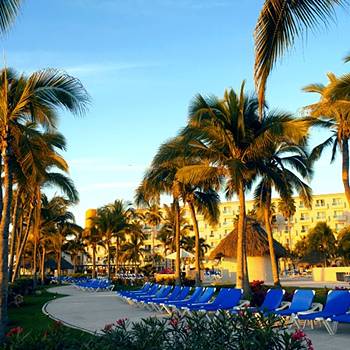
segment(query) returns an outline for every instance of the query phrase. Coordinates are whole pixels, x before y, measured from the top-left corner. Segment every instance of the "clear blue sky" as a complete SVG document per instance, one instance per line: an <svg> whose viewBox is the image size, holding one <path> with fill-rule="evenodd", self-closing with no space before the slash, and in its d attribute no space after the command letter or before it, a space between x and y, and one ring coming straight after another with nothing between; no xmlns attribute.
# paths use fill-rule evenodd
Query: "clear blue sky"
<svg viewBox="0 0 350 350"><path fill-rule="evenodd" d="M252 90L253 52L253 30L263 0L62 0L58 1L38 0L26 0L19 17L14 26L1 42L4 50L7 65L28 73L44 67L62 68L82 81L92 97L92 104L85 118L75 118L63 112L60 128L67 138L69 148L65 155L71 165L71 175L80 193L81 203L74 209L78 223L82 224L85 210L90 207L97 207L112 201L117 198L131 199L146 167L150 162L160 143L172 136L185 124L189 101L197 93L213 93L221 96L226 87L238 88L242 80L246 78L248 88ZM272 75L268 85L268 100L271 107L294 112L303 106L316 100L316 96L301 93L301 87L314 82L325 82L325 72L332 71L338 74L350 71L350 65L343 64L342 59L350 50L350 45L347 39L349 31L349 13L339 9L337 23L331 25L329 30L322 29L310 34L307 40L298 41L295 49L285 56ZM339 158L331 167L327 155L317 165L312 187L315 193L342 191ZM323 140L326 134L314 131L312 143Z"/></svg>

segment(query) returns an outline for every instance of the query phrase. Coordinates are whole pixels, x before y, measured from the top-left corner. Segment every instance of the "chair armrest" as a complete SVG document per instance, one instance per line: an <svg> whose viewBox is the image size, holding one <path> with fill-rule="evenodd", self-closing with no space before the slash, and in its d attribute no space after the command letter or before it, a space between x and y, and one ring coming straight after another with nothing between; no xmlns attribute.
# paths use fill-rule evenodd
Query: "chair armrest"
<svg viewBox="0 0 350 350"><path fill-rule="evenodd" d="M320 303L312 303L311 308L310 310L315 311L322 311L323 309L323 305Z"/></svg>
<svg viewBox="0 0 350 350"><path fill-rule="evenodd" d="M282 302L280 307L274 310L277 311L284 310L290 307L291 303L291 302L284 301Z"/></svg>
<svg viewBox="0 0 350 350"><path fill-rule="evenodd" d="M242 309L249 306L250 305L250 301L248 300L240 300L240 301L239 305L233 308L234 309Z"/></svg>

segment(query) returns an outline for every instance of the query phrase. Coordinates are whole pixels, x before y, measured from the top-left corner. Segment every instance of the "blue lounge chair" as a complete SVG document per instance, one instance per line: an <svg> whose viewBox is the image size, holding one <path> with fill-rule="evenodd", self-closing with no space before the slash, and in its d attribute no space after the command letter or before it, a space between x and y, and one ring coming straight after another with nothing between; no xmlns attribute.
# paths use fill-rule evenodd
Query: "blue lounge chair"
<svg viewBox="0 0 350 350"><path fill-rule="evenodd" d="M313 321L318 321L324 324L325 327L330 334L333 334L333 330L327 320L327 319L331 318L345 314L350 308L350 291L346 290L332 290L328 292L326 303L323 310L315 312L299 312L295 317L297 321L298 326L300 327L300 320L305 321L303 327L305 327L308 320L313 328Z"/></svg>
<svg viewBox="0 0 350 350"><path fill-rule="evenodd" d="M151 288L152 284L148 282L146 282L141 289L130 291L117 291L116 293L117 295L122 297L144 293Z"/></svg>
<svg viewBox="0 0 350 350"><path fill-rule="evenodd" d="M333 316L327 319L328 322L332 322L333 321L332 333L329 334L333 335L337 332L338 324L341 323L350 323L350 312L348 312L348 313L336 316Z"/></svg>
<svg viewBox="0 0 350 350"><path fill-rule="evenodd" d="M277 288L273 289L269 289L261 306L259 307L249 307L246 309L253 313L262 312L266 314L273 312L280 307L281 304L285 293L285 290ZM238 309L236 309L231 311L231 313L238 313Z"/></svg>
<svg viewBox="0 0 350 350"><path fill-rule="evenodd" d="M155 284L151 287L151 288L144 293L142 293L135 295L127 296L124 298L127 302L132 304L134 303L133 299L138 297L155 295L162 287L161 285Z"/></svg>
<svg viewBox="0 0 350 350"><path fill-rule="evenodd" d="M237 307L240 301L243 294L243 290L234 288L222 288L217 295L214 301L207 303L194 303L189 306L184 308L188 311L213 311L233 309L235 307Z"/></svg>
<svg viewBox="0 0 350 350"><path fill-rule="evenodd" d="M182 299L180 299L173 301L168 302L166 301L160 304L160 305L167 313L171 314L173 309L180 308L186 305L186 304L198 301L199 297L203 294L204 288L202 287L196 287L193 293L187 298L186 296Z"/></svg>
<svg viewBox="0 0 350 350"><path fill-rule="evenodd" d="M307 290L299 289L294 292L292 300L289 304L289 307L285 309L285 308L277 310L273 313L280 316L287 317L297 314L299 312L304 312L310 310L315 295L315 291L313 290Z"/></svg>
<svg viewBox="0 0 350 350"><path fill-rule="evenodd" d="M175 286L173 290L166 296L165 297L155 298L150 301L146 301L145 304L146 305L150 307L150 309L155 309L156 311L160 311L158 304L159 304L165 301L175 301L180 293L181 293L182 287L180 286Z"/></svg>
<svg viewBox="0 0 350 350"><path fill-rule="evenodd" d="M153 299L166 297L170 292L173 287L171 286L165 285L160 288L156 294L148 296L141 297L137 297L132 300L135 302L139 302L142 304L146 303L144 302L152 301Z"/></svg>
<svg viewBox="0 0 350 350"><path fill-rule="evenodd" d="M207 303L211 300L215 292L216 288L212 287L207 287L204 291L198 298L195 302L188 302L184 305L181 305L181 307L178 306L176 307L179 311L180 309L185 310L186 307L187 308L191 307L193 304L198 303L202 304Z"/></svg>

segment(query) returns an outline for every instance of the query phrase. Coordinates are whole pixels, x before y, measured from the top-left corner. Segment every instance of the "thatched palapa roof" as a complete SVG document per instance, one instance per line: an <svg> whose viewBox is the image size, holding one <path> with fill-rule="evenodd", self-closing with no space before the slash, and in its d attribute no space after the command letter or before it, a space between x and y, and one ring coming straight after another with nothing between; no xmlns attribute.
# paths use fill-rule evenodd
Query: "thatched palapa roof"
<svg viewBox="0 0 350 350"><path fill-rule="evenodd" d="M247 255L252 257L257 256L262 256L269 255L269 248L267 236L266 232L262 227L255 219L247 218L246 224L247 248ZM219 257L236 258L237 252L237 223L235 229L223 239L220 242L217 246L211 253L209 256L209 259L215 259ZM274 239L274 245L276 256L279 257L285 256L286 251L282 245Z"/></svg>

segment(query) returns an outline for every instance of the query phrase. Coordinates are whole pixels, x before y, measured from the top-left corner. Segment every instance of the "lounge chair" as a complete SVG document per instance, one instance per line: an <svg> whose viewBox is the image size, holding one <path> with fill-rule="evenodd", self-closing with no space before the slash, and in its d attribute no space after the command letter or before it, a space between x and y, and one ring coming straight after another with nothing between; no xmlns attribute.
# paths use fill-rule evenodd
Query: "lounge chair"
<svg viewBox="0 0 350 350"><path fill-rule="evenodd" d="M214 301L207 303L194 303L184 308L187 312L196 311L210 311L212 312L220 310L225 310L232 309L238 306L240 301L243 294L243 290L234 288L222 288L217 295Z"/></svg>
<svg viewBox="0 0 350 350"><path fill-rule="evenodd" d="M142 304L143 304L146 302L152 301L154 299L159 298L163 298L167 296L169 294L173 287L168 285L165 285L160 288L156 294L148 296L141 297L137 297L133 299L134 302L138 302Z"/></svg>
<svg viewBox="0 0 350 350"><path fill-rule="evenodd" d="M332 328L330 324L327 320L328 319L345 314L349 310L350 306L350 291L346 290L332 290L328 292L326 303L323 310L314 312L300 312L294 317L297 321L298 326L300 327L300 321L305 321L303 327L304 328L309 320L311 327L315 326L314 325L314 321L321 322L325 327L330 334L334 334Z"/></svg>
<svg viewBox="0 0 350 350"><path fill-rule="evenodd" d="M331 335L333 335L337 332L338 324L341 323L350 323L350 310L349 312L341 315L335 316L333 316L327 319L328 322L333 322L333 327L331 328L332 332Z"/></svg>
<svg viewBox="0 0 350 350"><path fill-rule="evenodd" d="M181 292L182 288L181 286L175 286L173 290L166 296L165 297L155 298L150 301L146 301L145 304L147 306L152 310L160 311L162 310L158 307L158 303L159 304L166 301L175 301Z"/></svg>
<svg viewBox="0 0 350 350"><path fill-rule="evenodd" d="M150 288L146 291L147 292L137 294L124 297L125 300L130 304L134 304L133 298L134 299L138 297L155 295L162 287L161 285L155 284Z"/></svg>
<svg viewBox="0 0 350 350"><path fill-rule="evenodd" d="M291 302L285 302L281 308L277 309L274 313L279 316L284 316L288 317L297 314L298 312L313 311L309 309L313 306L312 305L315 294L315 290L307 290L299 289L294 291L293 297Z"/></svg>
<svg viewBox="0 0 350 350"><path fill-rule="evenodd" d="M265 314L267 314L276 311L280 306L282 302L285 292L285 290L277 288L273 288L275 289L269 289L261 306L259 307L249 307L246 309L253 313L261 312ZM239 309L235 309L230 312L233 313L238 313Z"/></svg>
<svg viewBox="0 0 350 350"><path fill-rule="evenodd" d="M132 295L136 295L141 293L141 294L146 292L151 288L152 284L150 282L146 282L143 286L142 288L136 290L130 291L129 290L125 291L118 291L116 292L117 296L124 297Z"/></svg>
<svg viewBox="0 0 350 350"><path fill-rule="evenodd" d="M205 289L202 287L196 287L192 294L187 298L185 297L182 299L180 299L173 301L168 302L166 301L160 304L160 305L167 313L171 314L174 309L179 308L186 305L190 303L197 302L199 298L203 293Z"/></svg>

